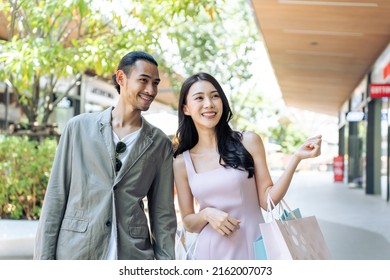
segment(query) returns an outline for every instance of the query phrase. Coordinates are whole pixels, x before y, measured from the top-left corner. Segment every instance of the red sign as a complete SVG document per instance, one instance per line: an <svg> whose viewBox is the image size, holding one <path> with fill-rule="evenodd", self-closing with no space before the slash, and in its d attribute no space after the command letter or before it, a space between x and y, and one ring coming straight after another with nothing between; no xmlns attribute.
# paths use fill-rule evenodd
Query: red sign
<svg viewBox="0 0 390 280"><path fill-rule="evenodd" d="M390 76L390 62L384 67L383 76L384 80L386 80L388 76L389 78Z"/></svg>
<svg viewBox="0 0 390 280"><path fill-rule="evenodd" d="M390 97L390 84L370 84L370 94L371 98L375 98Z"/></svg>
<svg viewBox="0 0 390 280"><path fill-rule="evenodd" d="M337 182L343 182L344 178L344 160L343 156L336 156L338 157L334 157L333 169L334 171L334 181Z"/></svg>

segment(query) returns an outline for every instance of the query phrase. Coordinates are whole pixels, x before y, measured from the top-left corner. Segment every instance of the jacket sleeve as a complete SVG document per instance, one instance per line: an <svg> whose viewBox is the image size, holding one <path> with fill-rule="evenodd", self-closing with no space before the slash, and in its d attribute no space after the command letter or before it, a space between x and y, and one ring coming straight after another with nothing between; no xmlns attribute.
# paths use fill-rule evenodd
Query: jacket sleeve
<svg viewBox="0 0 390 280"><path fill-rule="evenodd" d="M71 158L72 153L71 136L71 131L69 123L68 123L60 139L56 152L47 188L39 221L35 240L34 259L55 259L58 236L62 222L66 206L69 189L71 173Z"/></svg>
<svg viewBox="0 0 390 280"><path fill-rule="evenodd" d="M173 155L171 142L167 141L165 145L162 145L161 149L164 149L164 158L155 178L152 186L148 194L148 201L149 217L151 225L151 234L154 252L156 260L175 259L175 236L177 224L175 207L174 206L173 177L173 169L172 165Z"/></svg>

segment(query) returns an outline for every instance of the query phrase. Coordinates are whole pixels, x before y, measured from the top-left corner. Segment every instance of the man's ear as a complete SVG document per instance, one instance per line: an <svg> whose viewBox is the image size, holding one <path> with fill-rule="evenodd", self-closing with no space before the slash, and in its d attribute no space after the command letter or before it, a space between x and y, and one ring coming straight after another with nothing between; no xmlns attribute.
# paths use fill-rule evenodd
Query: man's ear
<svg viewBox="0 0 390 280"><path fill-rule="evenodd" d="M124 70L117 70L116 75L116 79L117 83L121 86L124 86L124 82L126 78L126 76L124 72L122 71Z"/></svg>

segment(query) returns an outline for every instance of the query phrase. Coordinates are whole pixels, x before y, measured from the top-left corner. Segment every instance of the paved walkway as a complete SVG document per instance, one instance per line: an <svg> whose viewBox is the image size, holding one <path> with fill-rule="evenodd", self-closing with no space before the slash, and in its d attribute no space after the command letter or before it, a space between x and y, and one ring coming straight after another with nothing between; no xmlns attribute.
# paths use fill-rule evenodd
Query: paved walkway
<svg viewBox="0 0 390 280"><path fill-rule="evenodd" d="M25 260L32 259L33 255L34 245L34 241L38 223L37 221L17 220L0 220L0 260L9 259L18 259Z"/></svg>
<svg viewBox="0 0 390 280"><path fill-rule="evenodd" d="M303 216L315 215L319 223L333 258L337 260L390 260L390 204L378 196L366 195L363 189L350 189L346 184L333 182L333 172L302 171L295 174L290 188L285 198L291 208L299 207ZM0 220L0 259L32 259L33 245L37 222L26 222L16 226L16 221ZM279 172L272 172L274 179L279 176Z"/></svg>
<svg viewBox="0 0 390 280"><path fill-rule="evenodd" d="M316 216L334 260L390 260L390 203L379 196L366 195L363 189L359 189L349 188L347 184L333 181L333 172L302 171L295 174L289 190L286 195L285 199L291 208L299 207L303 216L315 215ZM275 179L279 174L274 174Z"/></svg>

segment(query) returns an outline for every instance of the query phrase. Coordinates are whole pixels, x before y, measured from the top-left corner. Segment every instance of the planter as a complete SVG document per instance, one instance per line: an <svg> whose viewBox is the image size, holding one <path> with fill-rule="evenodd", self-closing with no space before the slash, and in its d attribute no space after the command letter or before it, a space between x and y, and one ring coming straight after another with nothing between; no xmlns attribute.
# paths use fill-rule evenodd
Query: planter
<svg viewBox="0 0 390 280"><path fill-rule="evenodd" d="M0 259L6 260L18 259L22 259L27 260L33 258L34 246L36 232L38 224L38 221L20 220L0 220Z"/></svg>

